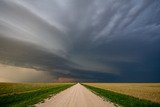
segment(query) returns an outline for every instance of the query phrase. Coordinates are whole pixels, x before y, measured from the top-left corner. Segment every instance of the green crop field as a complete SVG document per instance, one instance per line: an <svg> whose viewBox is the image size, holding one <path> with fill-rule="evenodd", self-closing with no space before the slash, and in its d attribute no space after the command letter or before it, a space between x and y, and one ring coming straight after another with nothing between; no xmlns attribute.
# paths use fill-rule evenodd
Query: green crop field
<svg viewBox="0 0 160 107"><path fill-rule="evenodd" d="M99 86L99 84L97 83L89 83L87 84L83 84L84 86L92 91L98 95L101 96L106 99L114 103L124 107L160 107L160 103L151 101L150 100L142 99L141 99L137 97L131 96L133 95L128 95L123 93L119 93L111 90L109 90L109 87L108 89L106 84L108 83L103 83ZM126 89L129 88L129 84L128 87L125 87ZM121 88L119 86L119 91ZM157 96L159 96L158 94L157 92ZM103 85L103 87L99 87L102 86ZM122 83L121 86L123 85ZM111 87L110 84L109 86ZM117 89L118 91L118 88L116 88ZM146 93L141 93L144 94ZM119 83L118 87L119 85L120 85ZM142 85L144 85L143 83ZM114 85L113 86L114 88Z"/></svg>
<svg viewBox="0 0 160 107"><path fill-rule="evenodd" d="M47 98L52 95L64 90L67 88L71 87L74 84L60 83L0 83L0 107L24 107L28 106L33 105L41 101L43 101L43 99Z"/></svg>

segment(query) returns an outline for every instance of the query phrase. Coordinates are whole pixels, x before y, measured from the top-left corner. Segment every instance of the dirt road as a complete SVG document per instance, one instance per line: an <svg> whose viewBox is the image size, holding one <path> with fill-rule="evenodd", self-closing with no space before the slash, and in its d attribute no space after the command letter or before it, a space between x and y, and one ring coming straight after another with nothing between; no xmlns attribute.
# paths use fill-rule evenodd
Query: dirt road
<svg viewBox="0 0 160 107"><path fill-rule="evenodd" d="M73 86L72 87L67 89L60 93L56 95L50 99L45 100L45 102L43 103L37 104L36 107L115 107L112 103L105 101L101 98L90 91L80 84L77 84Z"/></svg>

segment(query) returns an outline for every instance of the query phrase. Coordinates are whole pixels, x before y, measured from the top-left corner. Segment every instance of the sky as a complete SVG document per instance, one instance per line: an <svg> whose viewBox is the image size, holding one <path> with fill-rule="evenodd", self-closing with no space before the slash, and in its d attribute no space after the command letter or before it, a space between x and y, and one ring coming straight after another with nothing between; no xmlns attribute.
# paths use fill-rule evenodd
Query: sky
<svg viewBox="0 0 160 107"><path fill-rule="evenodd" d="M91 82L160 82L160 0L0 0L0 63L6 64L18 67L23 67L35 69L41 72L46 73L49 79L45 80L49 82L66 81ZM0 71L0 78L4 78L3 71ZM26 81L32 82L33 78L28 77ZM22 74L15 72L17 78ZM41 77L35 80L37 81L41 81ZM10 72L4 74L10 76ZM22 83L23 79L21 79Z"/></svg>

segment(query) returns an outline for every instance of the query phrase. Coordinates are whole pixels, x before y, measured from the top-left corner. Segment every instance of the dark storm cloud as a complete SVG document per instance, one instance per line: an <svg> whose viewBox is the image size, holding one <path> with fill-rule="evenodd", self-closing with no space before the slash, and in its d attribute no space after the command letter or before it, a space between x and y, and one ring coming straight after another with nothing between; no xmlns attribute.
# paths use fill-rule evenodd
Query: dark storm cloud
<svg viewBox="0 0 160 107"><path fill-rule="evenodd" d="M69 78L78 78L78 80L99 81L145 81L149 82L160 81L159 74L160 74L159 70L160 58L159 56L160 52L159 46L160 46L160 0L131 0L133 1L125 0L79 0L81 1L73 0L41 0L43 1L35 0L23 0L19 1L3 0L0 3L0 32L1 36L19 41L34 45L30 51L31 53L37 51L31 56L34 57L38 53L40 49L43 54L40 55L41 59L41 64L38 65L47 67L53 76ZM34 61L32 60L24 61L36 64L40 61L37 56ZM54 60L60 61L58 63ZM146 75L144 79L144 75Z"/></svg>

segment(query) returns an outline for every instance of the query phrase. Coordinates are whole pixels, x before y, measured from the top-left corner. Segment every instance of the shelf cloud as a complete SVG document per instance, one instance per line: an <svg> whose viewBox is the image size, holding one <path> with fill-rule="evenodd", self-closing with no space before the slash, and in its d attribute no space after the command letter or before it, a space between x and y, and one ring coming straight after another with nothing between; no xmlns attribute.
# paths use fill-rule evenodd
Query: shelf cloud
<svg viewBox="0 0 160 107"><path fill-rule="evenodd" d="M30 67L47 73L48 77L53 79L52 81L82 81L117 82L159 82L160 80L159 76L160 62L160 18L160 0L131 0L133 1L125 0L79 0L81 1L73 0L41 0L43 1L35 0L0 0L0 59L1 63L23 67Z"/></svg>

